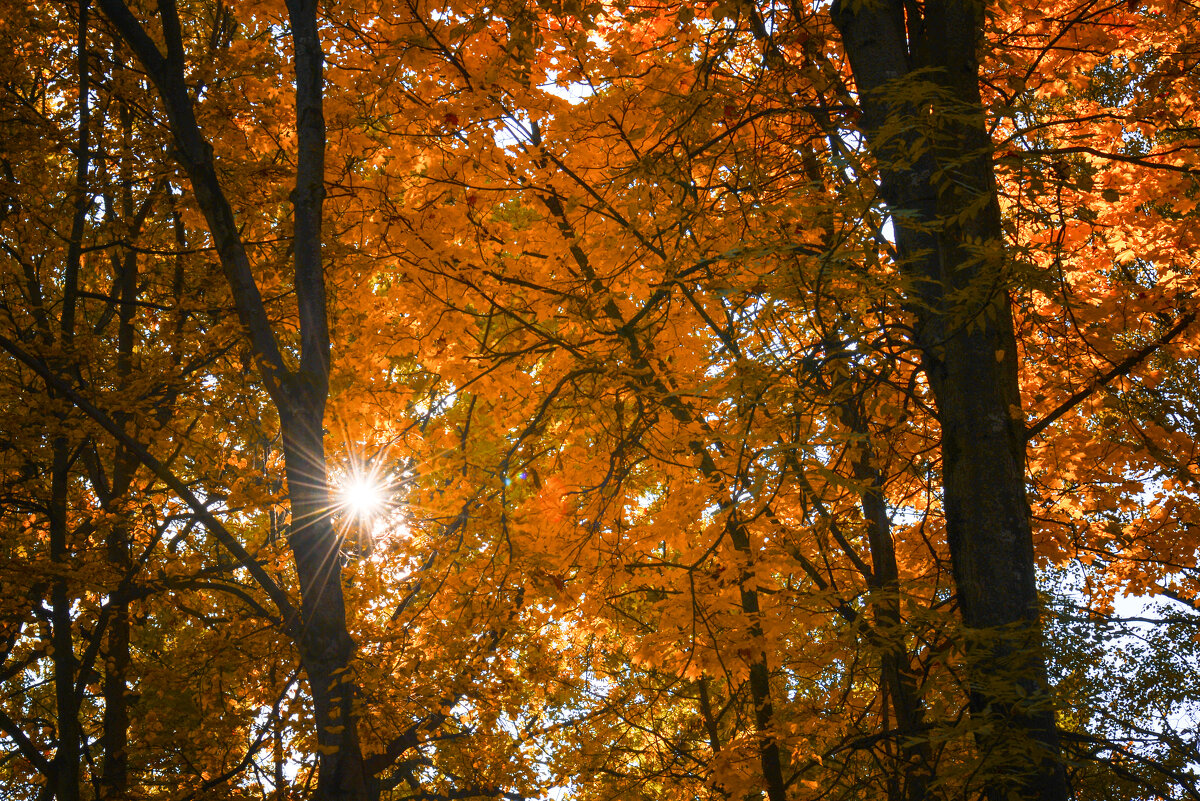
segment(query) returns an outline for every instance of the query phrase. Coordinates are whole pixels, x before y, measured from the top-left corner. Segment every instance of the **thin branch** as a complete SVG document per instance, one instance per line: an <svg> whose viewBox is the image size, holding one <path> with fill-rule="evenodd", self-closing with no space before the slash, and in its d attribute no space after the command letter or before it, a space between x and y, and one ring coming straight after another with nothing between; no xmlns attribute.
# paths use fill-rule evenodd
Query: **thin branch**
<svg viewBox="0 0 1200 801"><path fill-rule="evenodd" d="M1091 385L1073 394L1052 411L1036 422L1026 428L1026 441L1039 435L1050 425L1064 415L1081 402L1117 378L1125 376L1135 367L1185 330L1196 320L1197 312L1191 312L1180 317L1172 327L1154 341L1132 353L1094 381Z"/></svg>

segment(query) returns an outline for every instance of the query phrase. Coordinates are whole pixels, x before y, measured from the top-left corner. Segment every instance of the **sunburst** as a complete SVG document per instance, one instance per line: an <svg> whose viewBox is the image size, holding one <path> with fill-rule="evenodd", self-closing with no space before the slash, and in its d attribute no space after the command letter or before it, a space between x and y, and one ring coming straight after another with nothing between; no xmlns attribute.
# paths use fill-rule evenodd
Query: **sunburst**
<svg viewBox="0 0 1200 801"><path fill-rule="evenodd" d="M382 514L388 508L388 487L381 477L368 470L357 470L349 474L339 489L339 504L344 512L360 522L371 522Z"/></svg>
<svg viewBox="0 0 1200 801"><path fill-rule="evenodd" d="M404 471L389 458L392 442L387 443L366 454L351 444L347 437L347 461L341 468L332 470L333 511L338 520L339 535L355 544L363 553L370 553L379 544L406 537L409 531L402 508L403 481L396 477Z"/></svg>

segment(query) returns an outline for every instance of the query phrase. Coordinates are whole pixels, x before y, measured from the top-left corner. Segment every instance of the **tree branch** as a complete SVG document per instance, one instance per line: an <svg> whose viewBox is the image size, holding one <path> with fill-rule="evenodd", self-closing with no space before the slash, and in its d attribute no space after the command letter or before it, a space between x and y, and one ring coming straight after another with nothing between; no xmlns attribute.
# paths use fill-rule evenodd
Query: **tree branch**
<svg viewBox="0 0 1200 801"><path fill-rule="evenodd" d="M1172 327L1154 341L1134 352L1116 364L1087 387L1073 394L1052 411L1036 422L1026 428L1026 441L1040 435L1046 428L1096 391L1104 387L1117 378L1127 375L1131 370L1190 326L1196 320L1197 312L1191 312L1180 317Z"/></svg>
<svg viewBox="0 0 1200 801"><path fill-rule="evenodd" d="M111 435L189 506L205 526L258 583L279 610L285 629L294 636L299 636L298 621L295 609L285 592L258 562L250 555L236 538L174 473L148 451L144 445L129 435L110 417L80 394L73 386L53 373L44 363L4 336L0 334L0 347L33 370L52 388L61 394Z"/></svg>

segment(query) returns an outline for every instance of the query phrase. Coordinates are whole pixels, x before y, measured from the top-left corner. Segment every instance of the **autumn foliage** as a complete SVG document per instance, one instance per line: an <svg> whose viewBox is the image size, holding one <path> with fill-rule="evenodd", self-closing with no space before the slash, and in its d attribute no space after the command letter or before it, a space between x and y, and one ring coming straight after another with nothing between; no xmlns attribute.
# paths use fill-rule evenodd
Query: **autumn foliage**
<svg viewBox="0 0 1200 801"><path fill-rule="evenodd" d="M231 799L750 799L1200 799L1200 372L1196 282L1200 274L1200 12L1185 1L997 3L873 0L777 3L425 2L0 1L0 797L43 801Z"/></svg>

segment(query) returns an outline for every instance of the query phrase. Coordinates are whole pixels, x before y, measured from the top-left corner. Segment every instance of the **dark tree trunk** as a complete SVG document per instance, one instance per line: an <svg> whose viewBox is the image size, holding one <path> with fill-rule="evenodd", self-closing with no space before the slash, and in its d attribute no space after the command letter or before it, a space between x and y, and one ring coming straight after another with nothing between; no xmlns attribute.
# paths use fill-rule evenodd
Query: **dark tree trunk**
<svg viewBox="0 0 1200 801"><path fill-rule="evenodd" d="M129 732L128 673L130 662L130 611L127 603L115 601L108 626L104 658L104 679L102 689L104 704L102 743L103 758L101 784L103 799L121 799L127 795L129 787L129 762L128 758Z"/></svg>
<svg viewBox="0 0 1200 801"><path fill-rule="evenodd" d="M783 758L773 729L774 723L774 708L770 684L770 672L765 651L756 653L749 667L749 680L751 699L754 709L755 725L759 738L758 748L760 767L763 773L764 787L768 801L787 801L786 784L783 774ZM753 552L747 529L736 517L736 507L729 510L730 519L727 530L734 548L748 561L738 577L739 591L742 611L751 622L750 633L753 641L762 641L762 627L757 621L760 614L759 593L754 588L752 572Z"/></svg>
<svg viewBox="0 0 1200 801"><path fill-rule="evenodd" d="M106 548L109 563L122 578L117 597L112 599L103 652L104 662L102 692L104 703L101 740L102 753L101 798L120 799L127 796L129 788L129 763L128 754L130 721L128 675L131 659L131 616L129 603L121 595L121 587L131 579L131 529L129 525L115 525L107 535ZM117 375L119 384L125 389L132 371L136 332L138 281L138 253L128 247L119 257L113 256L118 295ZM136 211L133 194L133 117L127 105L122 103L119 110L123 140L119 167L121 216L133 235L139 231L156 193L152 189L140 212ZM137 467L137 458L118 445L115 453L110 497L101 499L107 511L113 511L116 500L127 493ZM113 415L118 424L124 425L131 416L126 411Z"/></svg>
<svg viewBox="0 0 1200 801"><path fill-rule="evenodd" d="M302 628L298 643L301 661L309 682L320 751L316 799L367 799L368 781L357 737L353 707L356 686L349 670L355 646L346 629L346 616L341 579L341 560L336 531L332 524L324 459L322 422L324 402L323 395L317 408L280 410L291 517L289 539L300 583Z"/></svg>
<svg viewBox="0 0 1200 801"><path fill-rule="evenodd" d="M72 447L66 435L58 435L53 442L49 507L49 536L50 558L57 572L50 585L50 611L53 678L55 688L57 741L50 784L58 801L74 801L80 797L81 762L83 741L79 717L79 695L75 689L78 667L74 646L72 600L67 575L69 567L69 486L72 460ZM62 307L59 329L62 348L68 353L75 335L79 277L82 262L83 242L91 200L88 185L90 162L90 76L87 52L87 34L89 26L89 0L79 0L77 11L77 87L78 93L76 155L72 224L64 266Z"/></svg>
<svg viewBox="0 0 1200 801"><path fill-rule="evenodd" d="M74 801L80 797L82 734L78 718L79 704L75 686L78 671L74 645L72 606L67 577L60 575L53 579L50 590L50 607L53 678L55 688L57 739L51 781L57 801ZM61 437L54 441L49 523L51 560L57 570L66 572L68 566L68 485L71 460L67 440Z"/></svg>
<svg viewBox="0 0 1200 801"><path fill-rule="evenodd" d="M1061 765L1053 713L1048 701L1025 474L1025 436L1017 374L1017 357L991 151L978 86L977 50L982 38L983 4L966 0L925 3L923 16L899 0L835 4L832 11L852 68L863 111L862 127L879 169L881 195L893 213L897 255L916 324L916 337L940 422L944 505L956 590L967 634L972 713L992 722L976 739L989 764L985 794L996 801L1013 797L1062 801L1069 797Z"/></svg>
<svg viewBox="0 0 1200 801"><path fill-rule="evenodd" d="M855 479L862 483L860 502L867 525L868 539L872 562L872 573L869 580L875 637L881 649L881 685L890 697L900 743L900 753L903 763L897 779L898 791L890 791L891 797L908 801L928 801L932 767L931 748L924 730L924 704L917 684L911 672L911 656L905 644L904 623L901 611L899 572L891 530L891 521L884 498L882 477L871 461L872 452L868 444L853 464ZM844 409L845 420L866 438L866 427L856 409L850 414Z"/></svg>
<svg viewBox="0 0 1200 801"><path fill-rule="evenodd" d="M323 59L314 0L287 0L294 52L298 150L296 180L292 194L294 283L298 307L300 343L299 370L288 369L268 317L231 205L219 182L212 147L200 131L184 78L185 50L182 25L173 1L159 2L165 55L122 0L98 0L101 7L145 67L165 107L178 158L188 176L218 253L247 342L280 418L291 515L290 541L301 591L300 620L290 622L310 688L320 751L316 800L369 799L373 783L364 766L353 709L355 686L351 666L355 646L347 630L338 539L331 520L331 499L326 476L323 420L328 390L330 351L321 245L324 177Z"/></svg>

